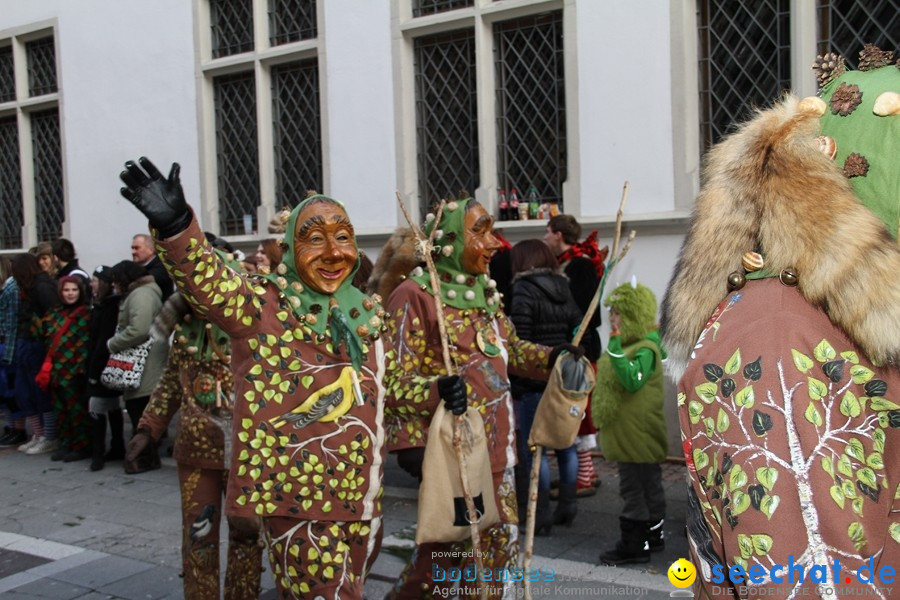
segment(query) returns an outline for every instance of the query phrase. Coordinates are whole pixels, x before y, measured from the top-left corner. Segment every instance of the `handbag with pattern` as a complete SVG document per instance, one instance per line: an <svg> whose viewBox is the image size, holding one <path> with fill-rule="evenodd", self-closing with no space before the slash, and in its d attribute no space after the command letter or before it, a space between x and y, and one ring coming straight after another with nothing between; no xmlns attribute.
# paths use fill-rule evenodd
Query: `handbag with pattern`
<svg viewBox="0 0 900 600"><path fill-rule="evenodd" d="M110 389L122 391L137 389L140 385L145 365L153 340L149 339L136 346L111 354L101 374L100 380L103 385Z"/></svg>

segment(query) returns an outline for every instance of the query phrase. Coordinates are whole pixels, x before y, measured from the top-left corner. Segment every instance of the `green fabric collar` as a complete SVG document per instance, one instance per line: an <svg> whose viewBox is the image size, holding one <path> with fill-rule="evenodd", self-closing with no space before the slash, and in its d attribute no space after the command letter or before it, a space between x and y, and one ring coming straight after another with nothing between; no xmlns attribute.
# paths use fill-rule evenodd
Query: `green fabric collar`
<svg viewBox="0 0 900 600"><path fill-rule="evenodd" d="M429 215L425 229L426 235L430 235L436 225L439 229L434 241L434 249L432 254L439 280L442 301L449 306L460 309L483 310L491 314L496 313L500 306L499 295L496 288L496 282L483 274L473 275L465 272L461 265L465 236L465 218L466 208L473 199L467 198L447 202L442 213L441 222L437 224L433 215ZM411 278L419 284L422 289L432 292L431 280L428 273L419 266L412 273Z"/></svg>
<svg viewBox="0 0 900 600"><path fill-rule="evenodd" d="M326 196L313 195L300 202L291 212L285 231L286 248L282 262L275 272L262 276L278 286L296 317L317 335L317 342L324 341L325 336L330 338L335 350L342 344L346 344L346 350L355 369L360 369L366 350L363 340L367 338L375 339L381 334L383 310L377 303L352 285L353 278L360 265L359 257L354 268L334 294L330 295L320 293L307 287L301 279L296 269L294 251L296 222L298 215L308 203L315 201L325 201L344 207L342 203Z"/></svg>

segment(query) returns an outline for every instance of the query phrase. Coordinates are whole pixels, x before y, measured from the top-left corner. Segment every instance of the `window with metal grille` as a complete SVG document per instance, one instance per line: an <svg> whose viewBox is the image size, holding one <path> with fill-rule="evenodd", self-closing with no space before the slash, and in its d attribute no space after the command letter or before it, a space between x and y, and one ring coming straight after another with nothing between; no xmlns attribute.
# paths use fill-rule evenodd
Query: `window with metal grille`
<svg viewBox="0 0 900 600"><path fill-rule="evenodd" d="M276 207L294 206L305 197L307 189L323 190L318 64L316 58L272 67L272 88L276 197Z"/></svg>
<svg viewBox="0 0 900 600"><path fill-rule="evenodd" d="M269 24L270 28L269 39L272 46L280 45L307 39L311 39L317 37L316 8L316 0L269 0Z"/></svg>
<svg viewBox="0 0 900 600"><path fill-rule="evenodd" d="M478 146L477 109L474 32L470 29L415 38L414 47L415 73L415 102L417 137L417 157L421 218L425 216L433 204L460 191L472 194L480 181Z"/></svg>
<svg viewBox="0 0 900 600"><path fill-rule="evenodd" d="M868 42L884 50L900 50L900 2L896 0L818 0L818 19L819 23L818 50L819 54L834 52L844 57L849 69L856 69L858 65L858 54Z"/></svg>
<svg viewBox="0 0 900 600"><path fill-rule="evenodd" d="M52 240L62 236L62 224L65 219L65 212L63 190L59 116L57 107L53 109L32 113L31 119L37 230L38 240Z"/></svg>
<svg viewBox="0 0 900 600"><path fill-rule="evenodd" d="M57 92L57 85L54 38L48 37L26 43L27 66L30 97L39 96Z"/></svg>
<svg viewBox="0 0 900 600"><path fill-rule="evenodd" d="M495 23L494 28L494 50L496 77L498 182L505 188L517 187L523 195L531 184L536 188L539 200L559 201L562 209L562 186L567 177L567 155L562 11Z"/></svg>
<svg viewBox="0 0 900 600"><path fill-rule="evenodd" d="M250 215L251 229L256 230L257 209L260 199L255 84L253 71L239 74L216 77L213 82L215 112L220 232L224 235L245 234L244 215Z"/></svg>
<svg viewBox="0 0 900 600"><path fill-rule="evenodd" d="M11 46L0 47L0 103L9 102L15 100L15 85L13 55Z"/></svg>
<svg viewBox="0 0 900 600"><path fill-rule="evenodd" d="M791 86L790 73L791 60L790 39L790 0L757 0L753 2L735 2L728 0L698 0L699 48L699 80L701 143L704 151L717 142L736 124L749 117L753 108L769 104Z"/></svg>
<svg viewBox="0 0 900 600"><path fill-rule="evenodd" d="M474 5L474 0L413 0L413 16L417 17L455 10L457 9L470 7Z"/></svg>
<svg viewBox="0 0 900 600"><path fill-rule="evenodd" d="M254 46L252 0L210 0L210 21L212 41L212 58L218 58L252 51Z"/></svg>
<svg viewBox="0 0 900 600"><path fill-rule="evenodd" d="M22 234L23 216L22 191L19 156L19 144L17 124L17 118L14 116L0 119L0 213L4 217L0 219L0 248L7 249L19 248L23 246Z"/></svg>

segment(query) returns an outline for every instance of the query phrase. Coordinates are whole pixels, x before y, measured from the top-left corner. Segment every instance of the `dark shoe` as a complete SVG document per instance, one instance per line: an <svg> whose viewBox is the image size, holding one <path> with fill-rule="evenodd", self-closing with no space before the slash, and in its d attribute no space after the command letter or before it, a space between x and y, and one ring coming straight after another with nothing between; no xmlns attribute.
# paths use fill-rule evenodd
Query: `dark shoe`
<svg viewBox="0 0 900 600"><path fill-rule="evenodd" d="M90 470L95 472L103 469L105 465L104 459L102 457L93 456L90 466Z"/></svg>
<svg viewBox="0 0 900 600"><path fill-rule="evenodd" d="M86 459L91 457L91 452L88 447L84 447L79 449L68 451L64 456L62 460L67 463L70 462L74 462Z"/></svg>
<svg viewBox="0 0 900 600"><path fill-rule="evenodd" d="M576 485L576 496L580 498L583 497L590 497L595 495L598 489L591 485L584 486L580 485Z"/></svg>
<svg viewBox="0 0 900 600"><path fill-rule="evenodd" d="M635 563L646 563L650 561L650 552L647 537L648 526L646 521L638 521L620 517L621 538L616 544L614 548L601 554L599 560L601 564L612 565Z"/></svg>
<svg viewBox="0 0 900 600"><path fill-rule="evenodd" d="M25 431L20 429L14 429L10 428L0 439L0 447L16 447L24 443L29 439Z"/></svg>
<svg viewBox="0 0 900 600"><path fill-rule="evenodd" d="M62 461L65 457L69 451L69 448L65 446L59 446L50 456L51 461Z"/></svg>
<svg viewBox="0 0 900 600"><path fill-rule="evenodd" d="M551 535L554 522L553 517L550 511L550 505L549 490L539 490L535 514L535 535L540 536L547 536Z"/></svg>
<svg viewBox="0 0 900 600"><path fill-rule="evenodd" d="M106 461L115 461L124 459L125 455L125 451L124 447L117 447L113 446L105 454L103 458Z"/></svg>
<svg viewBox="0 0 900 600"><path fill-rule="evenodd" d="M665 547L664 530L664 520L661 519L654 524L651 520L648 530L648 543L650 553L662 551Z"/></svg>
<svg viewBox="0 0 900 600"><path fill-rule="evenodd" d="M568 484L559 488L559 501L553 515L553 523L557 525L563 525L567 527L571 527L577 514L577 502L575 486Z"/></svg>

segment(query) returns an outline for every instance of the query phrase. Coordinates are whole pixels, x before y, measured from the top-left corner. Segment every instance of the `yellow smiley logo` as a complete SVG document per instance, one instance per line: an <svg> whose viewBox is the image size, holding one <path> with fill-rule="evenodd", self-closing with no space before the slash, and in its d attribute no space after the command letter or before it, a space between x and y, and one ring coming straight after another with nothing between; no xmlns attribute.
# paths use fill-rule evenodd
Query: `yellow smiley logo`
<svg viewBox="0 0 900 600"><path fill-rule="evenodd" d="M668 570L668 578L671 584L678 588L686 588L692 585L696 577L696 570L692 563L685 559L681 558L671 564Z"/></svg>

